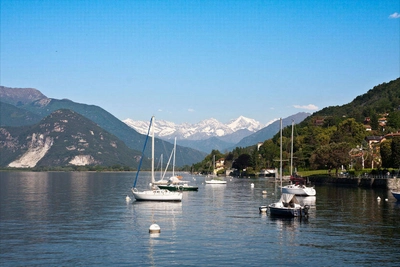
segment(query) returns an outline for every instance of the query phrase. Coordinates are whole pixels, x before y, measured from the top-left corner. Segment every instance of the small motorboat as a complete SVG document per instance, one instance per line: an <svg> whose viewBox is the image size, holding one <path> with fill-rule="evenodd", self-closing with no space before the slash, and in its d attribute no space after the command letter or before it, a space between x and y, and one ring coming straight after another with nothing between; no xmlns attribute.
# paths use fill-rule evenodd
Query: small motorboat
<svg viewBox="0 0 400 267"><path fill-rule="evenodd" d="M282 193L280 200L278 202L268 205L268 208L270 216L294 217L304 217L308 215L309 206L307 205L302 206L299 202L294 194L292 194ZM261 208L260 206L260 210L261 212Z"/></svg>

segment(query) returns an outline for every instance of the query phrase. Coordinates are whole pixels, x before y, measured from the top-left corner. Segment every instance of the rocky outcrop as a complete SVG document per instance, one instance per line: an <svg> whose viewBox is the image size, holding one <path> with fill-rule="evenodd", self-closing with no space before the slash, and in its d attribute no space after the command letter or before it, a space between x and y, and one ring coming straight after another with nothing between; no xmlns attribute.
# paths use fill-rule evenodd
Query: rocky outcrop
<svg viewBox="0 0 400 267"><path fill-rule="evenodd" d="M120 140L80 114L63 108L52 113L37 124L32 126L16 127L0 127L0 149L1 153L0 162L0 166L16 168L51 167L64 166L74 166L97 165L108 166L119 165L124 166L137 167L138 163L137 159L142 153L130 149ZM149 160L145 160L145 164L149 164Z"/></svg>
<svg viewBox="0 0 400 267"><path fill-rule="evenodd" d="M13 167L22 168L35 167L38 162L44 157L49 150L53 144L53 138L39 134L33 133L31 137L31 141L28 149L20 158L10 163L7 167Z"/></svg>

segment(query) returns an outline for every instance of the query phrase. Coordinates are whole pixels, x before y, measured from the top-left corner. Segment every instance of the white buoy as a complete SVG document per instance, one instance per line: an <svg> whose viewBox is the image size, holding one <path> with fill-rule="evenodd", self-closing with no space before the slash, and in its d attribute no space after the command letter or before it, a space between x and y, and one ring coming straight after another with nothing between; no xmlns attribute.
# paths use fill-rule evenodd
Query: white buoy
<svg viewBox="0 0 400 267"><path fill-rule="evenodd" d="M254 188L254 183L251 183L251 188Z"/></svg>
<svg viewBox="0 0 400 267"><path fill-rule="evenodd" d="M160 233L160 228L158 224L152 224L149 228L149 232L150 234L153 233Z"/></svg>
<svg viewBox="0 0 400 267"><path fill-rule="evenodd" d="M378 195L377 200L378 201L382 200L381 199Z"/></svg>
<svg viewBox="0 0 400 267"><path fill-rule="evenodd" d="M267 213L268 207L266 206L260 206L259 208L259 212L262 213Z"/></svg>
<svg viewBox="0 0 400 267"><path fill-rule="evenodd" d="M262 192L263 195L267 194L267 192L268 191L264 190Z"/></svg>
<svg viewBox="0 0 400 267"><path fill-rule="evenodd" d="M127 194L126 198L126 202L130 202L131 200L131 199Z"/></svg>
<svg viewBox="0 0 400 267"><path fill-rule="evenodd" d="M388 201L387 197L385 200L386 201Z"/></svg>

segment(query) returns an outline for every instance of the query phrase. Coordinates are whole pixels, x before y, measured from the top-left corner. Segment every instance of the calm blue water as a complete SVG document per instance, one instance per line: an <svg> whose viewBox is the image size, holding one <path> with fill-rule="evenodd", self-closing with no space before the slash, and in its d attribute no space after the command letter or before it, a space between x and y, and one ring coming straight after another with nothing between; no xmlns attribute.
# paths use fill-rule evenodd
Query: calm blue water
<svg viewBox="0 0 400 267"><path fill-rule="evenodd" d="M210 266L396 266L400 266L400 206L388 191L353 188L317 187L317 198L300 198L311 206L309 219L275 219L258 213L258 206L273 202L279 198L279 191L274 184L265 179L233 179L226 185L204 185L204 177L184 176L199 186L199 192L184 192L183 203L126 202L125 198L133 182L134 173L84 173L56 172L44 173L22 172L0 172L0 266ZM148 230L151 223L157 223L161 228L161 234L150 235ZM145 189L151 179L147 176L139 180L138 187ZM262 190L267 190L267 196L262 196ZM377 196L382 198L381 202L376 201ZM252 190L250 183L256 184Z"/></svg>

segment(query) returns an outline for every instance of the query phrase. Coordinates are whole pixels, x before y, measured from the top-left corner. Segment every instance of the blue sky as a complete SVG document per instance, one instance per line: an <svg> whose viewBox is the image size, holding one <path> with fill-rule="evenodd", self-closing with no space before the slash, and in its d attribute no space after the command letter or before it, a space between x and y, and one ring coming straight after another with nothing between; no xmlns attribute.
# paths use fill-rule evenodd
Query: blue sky
<svg viewBox="0 0 400 267"><path fill-rule="evenodd" d="M59 99L66 98L77 102L100 106L120 119L149 120L153 114L158 119L181 123L195 123L212 117L224 123L241 115L266 123L280 117L286 117L301 111L313 112L325 107L345 104L377 85L400 77L400 0L372 1L284 1L233 1L155 1L129 0L31 1L1 0L0 84L9 87L36 88L48 97Z"/></svg>

